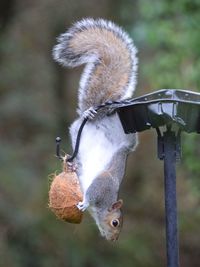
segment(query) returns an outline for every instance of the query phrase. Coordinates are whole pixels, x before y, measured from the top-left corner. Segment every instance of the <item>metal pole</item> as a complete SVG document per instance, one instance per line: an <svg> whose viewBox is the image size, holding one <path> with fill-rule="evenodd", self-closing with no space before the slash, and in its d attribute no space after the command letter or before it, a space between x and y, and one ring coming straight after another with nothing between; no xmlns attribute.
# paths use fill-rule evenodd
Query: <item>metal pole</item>
<svg viewBox="0 0 200 267"><path fill-rule="evenodd" d="M176 156L177 139L174 132L169 129L164 133L162 140L163 148L164 170L165 192L165 208L166 230L166 237L167 259L167 267L179 267L179 249L178 245L177 214L177 210L176 187Z"/></svg>

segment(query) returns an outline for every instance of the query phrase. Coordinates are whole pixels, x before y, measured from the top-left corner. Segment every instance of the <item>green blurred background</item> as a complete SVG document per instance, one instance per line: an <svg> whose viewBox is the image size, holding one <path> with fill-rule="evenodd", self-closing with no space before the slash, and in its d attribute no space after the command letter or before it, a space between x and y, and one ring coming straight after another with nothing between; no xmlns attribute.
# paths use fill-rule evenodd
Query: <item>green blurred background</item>
<svg viewBox="0 0 200 267"><path fill-rule="evenodd" d="M137 96L163 88L183 88L195 91L200 90L200 0L152 0L148 1L114 0L1 0L0 5L0 168L0 267L54 267L58 266L69 267L98 266L111 267L128 266L145 267L165 267L165 241L163 189L163 163L156 158L156 135L153 130L140 134L140 144L136 152L129 157L126 175L122 185L120 195L124 200L124 226L119 241L113 244L102 239L92 219L87 214L81 225L71 225L58 220L48 208L49 174L62 170L59 162L55 157L55 136L60 135L63 139L63 149L71 154L71 147L68 138L68 127L76 117L77 91L80 75L83 68L73 69L65 69L57 65L52 59L51 52L56 40L56 36L63 32L74 22L84 17L99 17L110 19L124 27L130 34L139 50L139 66ZM199 178L200 168L199 159L200 153L199 136L195 134L183 134L183 158L177 169L177 176L181 267L199 267L200 257L200 183Z"/></svg>

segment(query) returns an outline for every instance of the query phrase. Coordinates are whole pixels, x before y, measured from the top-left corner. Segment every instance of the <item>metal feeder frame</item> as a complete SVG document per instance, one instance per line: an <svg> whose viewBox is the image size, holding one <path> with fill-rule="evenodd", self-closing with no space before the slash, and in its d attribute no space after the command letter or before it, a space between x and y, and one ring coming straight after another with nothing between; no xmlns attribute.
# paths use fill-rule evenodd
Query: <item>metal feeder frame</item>
<svg viewBox="0 0 200 267"><path fill-rule="evenodd" d="M120 105L117 110L125 133L140 132L152 128L156 128L158 139L158 158L164 161L164 176L165 200L166 239L167 261L167 267L179 267L179 252L178 237L177 214L176 182L176 161L180 160L181 156L181 132L184 131L189 133L194 132L200 133L200 94L189 91L168 89L165 89L131 100L130 103ZM163 127L164 125L166 130L162 135L159 127Z"/></svg>

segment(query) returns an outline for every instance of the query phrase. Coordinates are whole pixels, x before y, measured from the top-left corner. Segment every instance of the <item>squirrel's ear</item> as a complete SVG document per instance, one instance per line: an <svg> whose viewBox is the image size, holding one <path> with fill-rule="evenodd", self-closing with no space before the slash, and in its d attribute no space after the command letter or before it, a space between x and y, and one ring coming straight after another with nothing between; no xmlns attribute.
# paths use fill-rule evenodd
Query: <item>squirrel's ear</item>
<svg viewBox="0 0 200 267"><path fill-rule="evenodd" d="M110 209L109 210L109 211L113 210L117 210L121 208L123 204L123 200L121 199L117 201L118 202L113 203Z"/></svg>

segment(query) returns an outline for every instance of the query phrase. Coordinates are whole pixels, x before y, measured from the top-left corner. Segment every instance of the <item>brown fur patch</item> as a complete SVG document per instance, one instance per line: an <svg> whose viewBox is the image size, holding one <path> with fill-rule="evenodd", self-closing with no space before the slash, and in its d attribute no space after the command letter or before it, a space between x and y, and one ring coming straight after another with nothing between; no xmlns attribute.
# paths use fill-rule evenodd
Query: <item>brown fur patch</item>
<svg viewBox="0 0 200 267"><path fill-rule="evenodd" d="M99 104L109 100L117 100L121 98L126 93L125 89L128 83L130 71L131 71L131 57L130 52L127 47L124 41L117 34L110 30L103 28L90 28L81 32L77 32L74 36L70 41L70 46L75 53L79 54L88 53L88 55L97 55L100 61L97 64L90 79L85 92L85 97L83 101L87 109L95 104L99 105Z"/></svg>

